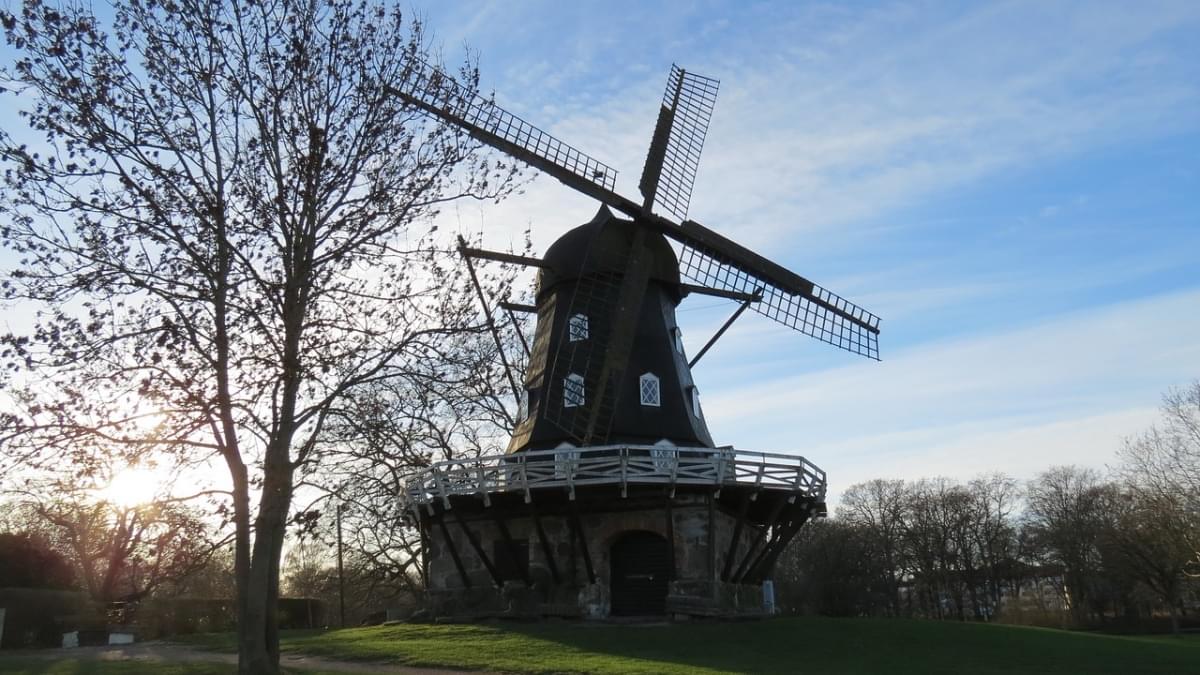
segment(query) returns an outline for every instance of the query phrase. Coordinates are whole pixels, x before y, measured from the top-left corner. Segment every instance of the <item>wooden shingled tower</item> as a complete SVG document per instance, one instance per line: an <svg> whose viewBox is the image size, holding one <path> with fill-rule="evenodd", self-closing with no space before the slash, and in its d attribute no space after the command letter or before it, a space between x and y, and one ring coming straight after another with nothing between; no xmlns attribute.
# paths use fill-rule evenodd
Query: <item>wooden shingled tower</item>
<svg viewBox="0 0 1200 675"><path fill-rule="evenodd" d="M808 518L824 514L825 474L802 457L714 446L690 368L747 308L800 332L856 354L878 360L878 317L686 217L693 184L719 83L673 65L639 185L640 201L616 193L616 171L463 88L441 69L414 60L395 96L552 176L603 204L591 220L565 233L538 259L459 246L474 279L474 261L484 259L539 267L535 307L513 307L538 314L523 384L513 382L522 412L505 455L442 462L408 477L401 501L422 533L429 604L434 615L457 617L492 615L609 617L615 615L739 615L764 613L764 586L779 555ZM688 360L674 312L678 304L692 293L725 297L739 303L733 315L695 356Z"/></svg>

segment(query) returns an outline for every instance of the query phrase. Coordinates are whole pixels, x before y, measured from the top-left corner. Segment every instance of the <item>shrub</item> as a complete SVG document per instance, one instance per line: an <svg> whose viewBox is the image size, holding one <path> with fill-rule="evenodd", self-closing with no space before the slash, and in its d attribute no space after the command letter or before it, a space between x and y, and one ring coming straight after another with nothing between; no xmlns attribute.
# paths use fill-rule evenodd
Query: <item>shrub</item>
<svg viewBox="0 0 1200 675"><path fill-rule="evenodd" d="M103 616L85 593L48 589L14 588L0 588L0 606L6 609L1 648L49 647L60 646L63 632L77 629L79 623L89 623L92 619Z"/></svg>

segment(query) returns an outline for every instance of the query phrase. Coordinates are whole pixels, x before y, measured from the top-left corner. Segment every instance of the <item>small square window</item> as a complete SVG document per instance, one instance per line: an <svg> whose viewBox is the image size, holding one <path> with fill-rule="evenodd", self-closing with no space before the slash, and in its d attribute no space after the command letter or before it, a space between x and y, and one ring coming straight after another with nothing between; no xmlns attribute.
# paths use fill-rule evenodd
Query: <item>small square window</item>
<svg viewBox="0 0 1200 675"><path fill-rule="evenodd" d="M652 406L657 407L661 406L661 396L660 381L658 377L651 373L647 373L640 376L639 382L640 394L640 401L643 406Z"/></svg>
<svg viewBox="0 0 1200 675"><path fill-rule="evenodd" d="M589 321L587 316L583 314L575 314L570 317L568 324L568 338L570 342L582 341L588 339L589 335Z"/></svg>
<svg viewBox="0 0 1200 675"><path fill-rule="evenodd" d="M583 377L580 375L572 373L565 378L563 382L563 403L564 407L576 407L583 406L585 402L585 385Z"/></svg>

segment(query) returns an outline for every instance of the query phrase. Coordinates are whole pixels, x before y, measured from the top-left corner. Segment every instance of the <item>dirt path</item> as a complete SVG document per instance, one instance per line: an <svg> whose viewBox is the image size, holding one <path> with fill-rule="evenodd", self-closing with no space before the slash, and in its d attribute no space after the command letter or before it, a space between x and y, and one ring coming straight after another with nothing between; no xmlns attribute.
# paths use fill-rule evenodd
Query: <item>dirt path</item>
<svg viewBox="0 0 1200 675"><path fill-rule="evenodd" d="M64 658L89 659L109 661L135 661L155 663L187 663L192 662L236 665L237 659L235 654L203 650L184 645L155 641L129 645L86 647L63 649L10 652L10 655L43 658L50 660ZM281 655L281 666L288 669L316 670L333 672L408 675L487 675L478 671L462 671L412 667L382 663L340 661L326 658L286 652Z"/></svg>

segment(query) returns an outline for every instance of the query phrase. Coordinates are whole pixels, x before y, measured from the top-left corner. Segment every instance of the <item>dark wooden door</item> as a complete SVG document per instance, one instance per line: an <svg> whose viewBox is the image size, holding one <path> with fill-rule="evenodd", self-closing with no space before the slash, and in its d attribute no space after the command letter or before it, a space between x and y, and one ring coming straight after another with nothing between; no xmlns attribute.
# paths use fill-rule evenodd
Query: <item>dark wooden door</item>
<svg viewBox="0 0 1200 675"><path fill-rule="evenodd" d="M613 615L626 616L660 615L665 614L665 604L671 572L671 551L665 538L652 532L636 531L622 535L613 545L611 551L611 610Z"/></svg>

